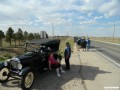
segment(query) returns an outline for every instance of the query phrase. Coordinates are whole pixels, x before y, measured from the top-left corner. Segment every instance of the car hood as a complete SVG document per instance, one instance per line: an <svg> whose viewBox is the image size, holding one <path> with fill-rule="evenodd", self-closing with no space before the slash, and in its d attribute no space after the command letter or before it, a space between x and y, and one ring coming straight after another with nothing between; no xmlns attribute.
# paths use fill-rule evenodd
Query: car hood
<svg viewBox="0 0 120 90"><path fill-rule="evenodd" d="M24 54L16 57L17 58L20 60L23 60L24 59L33 57L35 54L34 52L28 52Z"/></svg>

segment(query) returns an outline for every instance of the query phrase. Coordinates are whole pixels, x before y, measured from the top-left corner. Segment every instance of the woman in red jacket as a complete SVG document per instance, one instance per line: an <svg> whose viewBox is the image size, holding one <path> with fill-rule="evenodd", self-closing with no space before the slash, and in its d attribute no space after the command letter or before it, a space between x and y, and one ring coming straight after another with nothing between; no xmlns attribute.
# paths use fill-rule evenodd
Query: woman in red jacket
<svg viewBox="0 0 120 90"><path fill-rule="evenodd" d="M51 68L56 68L57 76L60 77L61 77L60 72L59 74L59 70L61 70L61 73L65 73L65 72L62 68L60 63L58 62L60 61L55 60L54 55L55 54L51 53L48 59L49 64L49 68L51 71Z"/></svg>

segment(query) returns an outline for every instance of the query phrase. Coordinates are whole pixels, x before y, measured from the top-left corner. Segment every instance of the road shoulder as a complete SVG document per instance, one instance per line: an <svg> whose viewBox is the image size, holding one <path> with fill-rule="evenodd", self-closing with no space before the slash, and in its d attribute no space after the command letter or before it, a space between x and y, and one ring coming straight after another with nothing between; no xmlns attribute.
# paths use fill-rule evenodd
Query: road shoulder
<svg viewBox="0 0 120 90"><path fill-rule="evenodd" d="M120 76L120 71L119 67L116 66L108 60L97 53L95 52L97 51L92 50L88 51L84 51L84 53L81 49L79 52L82 64L82 77L83 75L82 79L86 82L85 83L88 90L104 90L104 87L119 87L120 89L120 79L119 74ZM117 90L119 90L118 88Z"/></svg>

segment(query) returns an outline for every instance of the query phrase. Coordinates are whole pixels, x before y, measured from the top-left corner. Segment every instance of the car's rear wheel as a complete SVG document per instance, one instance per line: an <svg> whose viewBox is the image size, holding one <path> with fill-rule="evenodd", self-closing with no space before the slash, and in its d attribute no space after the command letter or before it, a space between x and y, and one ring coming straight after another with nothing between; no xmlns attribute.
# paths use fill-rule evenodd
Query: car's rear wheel
<svg viewBox="0 0 120 90"><path fill-rule="evenodd" d="M22 76L21 87L23 90L29 90L33 84L34 80L34 74L32 70L29 70L26 74Z"/></svg>
<svg viewBox="0 0 120 90"><path fill-rule="evenodd" d="M0 69L0 82L3 83L7 81L8 81L8 80L10 76L10 72L8 68L7 67L3 67L1 68Z"/></svg>

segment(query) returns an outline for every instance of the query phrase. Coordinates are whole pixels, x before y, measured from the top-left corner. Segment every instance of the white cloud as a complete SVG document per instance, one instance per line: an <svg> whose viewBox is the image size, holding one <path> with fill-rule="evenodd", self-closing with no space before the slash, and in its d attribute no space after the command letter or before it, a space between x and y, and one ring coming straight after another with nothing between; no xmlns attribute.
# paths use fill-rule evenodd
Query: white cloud
<svg viewBox="0 0 120 90"><path fill-rule="evenodd" d="M80 22L80 24L95 24L97 20L102 19L104 17L102 16L94 16L96 17L91 17L91 19L85 20ZM84 19L86 18L84 17L83 17Z"/></svg>
<svg viewBox="0 0 120 90"><path fill-rule="evenodd" d="M90 12L89 11L97 10L99 7L103 2L103 0L83 0L84 4L81 6L81 10L86 11Z"/></svg>
<svg viewBox="0 0 120 90"><path fill-rule="evenodd" d="M77 18L82 20L86 18L85 16L80 16Z"/></svg>
<svg viewBox="0 0 120 90"><path fill-rule="evenodd" d="M50 2L54 4L59 3L63 0L47 0Z"/></svg>
<svg viewBox="0 0 120 90"><path fill-rule="evenodd" d="M79 23L81 24L94 24L96 22L92 19L88 20L86 20Z"/></svg>
<svg viewBox="0 0 120 90"><path fill-rule="evenodd" d="M101 19L104 17L102 16L95 16L94 18L94 22L96 22L96 20Z"/></svg>
<svg viewBox="0 0 120 90"><path fill-rule="evenodd" d="M15 0L10 1L8 0L9 4L4 4L0 3L0 14L1 12L0 18L4 19L0 22L3 23L7 23L8 25L11 24L17 24L15 23L21 24L21 21L23 24L26 23L27 20L28 22L30 18L30 14L31 16L33 12L29 5L25 3L24 5L23 2L19 1L15 1Z"/></svg>
<svg viewBox="0 0 120 90"><path fill-rule="evenodd" d="M120 7L120 0L110 0L110 2L107 2L102 5L99 9L100 12L104 14L105 17L108 17L120 15L120 11L119 13Z"/></svg>
<svg viewBox="0 0 120 90"><path fill-rule="evenodd" d="M73 27L71 28L75 29L75 26L84 25L92 24L92 26L96 24L98 20L103 19L107 19L104 17L108 17L110 19L111 15L112 16L120 15L119 8L120 10L120 1L118 0L106 0L108 1L102 0L0 0L0 19L1 21L0 26L5 27L5 29L9 26L13 26L17 28L21 27L25 28L25 26L27 31L27 26L32 32L32 29L37 30L39 30L39 28L46 28L48 29L52 22L53 23L54 23L56 27L57 28L63 27L68 29L68 27Z"/></svg>
<svg viewBox="0 0 120 90"><path fill-rule="evenodd" d="M94 11L104 14L105 17L108 18L106 17L116 16L120 15L119 8L120 10L120 0L110 0L106 1L102 0L83 0L84 3L81 7L80 5L81 9L81 13L82 11L89 12ZM91 16L88 12L88 16L90 17Z"/></svg>
<svg viewBox="0 0 120 90"><path fill-rule="evenodd" d="M62 17L60 18L67 16L65 14L61 13L52 13L50 17L56 18L57 17Z"/></svg>
<svg viewBox="0 0 120 90"><path fill-rule="evenodd" d="M89 14L88 12L88 17L91 17L93 13L91 11Z"/></svg>

